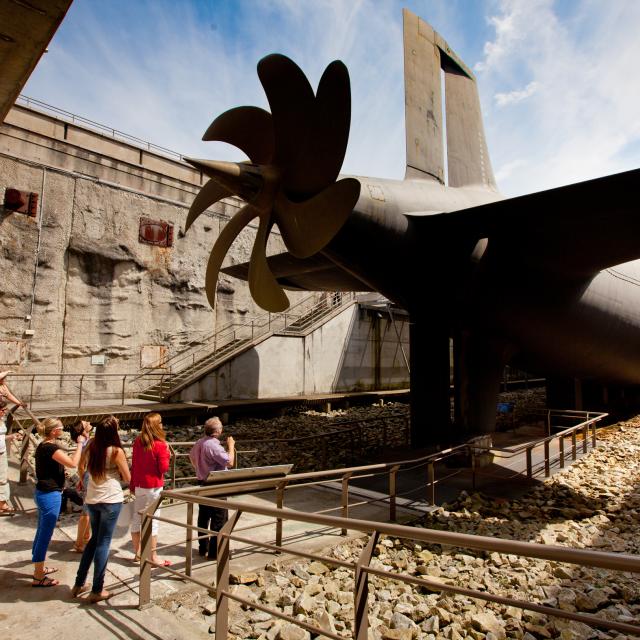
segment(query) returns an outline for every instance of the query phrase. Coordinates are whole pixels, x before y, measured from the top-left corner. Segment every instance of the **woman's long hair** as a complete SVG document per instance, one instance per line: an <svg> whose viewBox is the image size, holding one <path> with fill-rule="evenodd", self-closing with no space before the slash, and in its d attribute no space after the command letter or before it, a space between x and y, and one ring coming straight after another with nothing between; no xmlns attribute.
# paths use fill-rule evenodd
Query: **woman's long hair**
<svg viewBox="0 0 640 640"><path fill-rule="evenodd" d="M141 443L145 450L151 450L153 447L154 440L166 441L166 435L163 429L161 415L155 412L145 414L142 425L140 436L139 436Z"/></svg>
<svg viewBox="0 0 640 640"><path fill-rule="evenodd" d="M97 425L94 436L87 448L87 467L91 476L95 479L100 480L105 477L107 451L109 447L121 448L121 443L118 431L119 421L115 416L111 415L101 420Z"/></svg>

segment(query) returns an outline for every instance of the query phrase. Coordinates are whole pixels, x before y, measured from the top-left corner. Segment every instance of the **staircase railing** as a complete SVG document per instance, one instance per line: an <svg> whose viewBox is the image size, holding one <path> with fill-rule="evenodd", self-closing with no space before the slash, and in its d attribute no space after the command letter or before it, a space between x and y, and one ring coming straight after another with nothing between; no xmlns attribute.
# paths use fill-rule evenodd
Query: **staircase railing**
<svg viewBox="0 0 640 640"><path fill-rule="evenodd" d="M329 292L319 300L317 294L308 296L286 311L279 313L268 313L248 319L230 323L206 337L199 343L175 354L168 359L159 361L141 370L139 374L131 379L129 383L130 392L137 388L139 392L148 388L148 374L152 371L164 370L163 391L167 391L176 384L190 378L203 368L209 368L221 359L225 359L272 334L303 335L314 327L314 325L334 311L355 301L357 295L352 292Z"/></svg>

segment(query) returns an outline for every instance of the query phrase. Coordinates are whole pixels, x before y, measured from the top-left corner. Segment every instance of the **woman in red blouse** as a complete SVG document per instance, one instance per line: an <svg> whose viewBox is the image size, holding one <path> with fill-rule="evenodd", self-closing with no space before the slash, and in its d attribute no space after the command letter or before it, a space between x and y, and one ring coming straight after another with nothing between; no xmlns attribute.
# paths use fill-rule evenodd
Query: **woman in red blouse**
<svg viewBox="0 0 640 640"><path fill-rule="evenodd" d="M164 485L164 475L169 468L170 454L160 414L154 412L147 414L144 418L140 435L134 442L132 460L130 490L135 497L135 503L131 526L131 534L135 555L135 561L140 562L140 540L141 520L140 511L145 509L159 497ZM169 567L171 563L168 559L161 562L156 553L158 527L159 523L155 518L152 522L152 546L151 561ZM156 509L155 515L160 515L160 509Z"/></svg>

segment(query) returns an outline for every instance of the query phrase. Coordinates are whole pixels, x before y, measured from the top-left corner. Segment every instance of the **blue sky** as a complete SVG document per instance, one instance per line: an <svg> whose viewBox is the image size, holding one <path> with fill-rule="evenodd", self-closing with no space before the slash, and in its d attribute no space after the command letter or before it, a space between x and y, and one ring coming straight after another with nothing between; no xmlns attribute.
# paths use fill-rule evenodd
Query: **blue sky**
<svg viewBox="0 0 640 640"><path fill-rule="evenodd" d="M206 127L220 112L243 103L268 107L254 67L259 59L274 50L292 56L315 86L326 64L340 58L349 66L352 83L352 128L343 173L402 178L405 163L401 8L406 6L432 24L476 74L480 91L491 160L502 193L516 195L640 167L640 37L640 2L634 0L436 0L136 0L76 0L24 90L24 94L187 155L235 160L241 156L225 145L199 141Z"/></svg>

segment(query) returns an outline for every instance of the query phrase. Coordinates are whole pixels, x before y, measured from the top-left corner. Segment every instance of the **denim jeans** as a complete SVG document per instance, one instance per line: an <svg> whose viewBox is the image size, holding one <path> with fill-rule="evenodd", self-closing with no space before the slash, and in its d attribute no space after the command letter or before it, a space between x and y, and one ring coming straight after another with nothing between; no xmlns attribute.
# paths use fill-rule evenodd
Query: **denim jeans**
<svg viewBox="0 0 640 640"><path fill-rule="evenodd" d="M91 524L91 537L84 550L76 577L75 586L81 586L85 584L91 563L94 562L94 568L92 588L92 593L102 593L105 574L112 536L122 507L122 503L98 503L87 505Z"/></svg>
<svg viewBox="0 0 640 640"><path fill-rule="evenodd" d="M46 553L56 525L61 505L61 491L54 491L44 492L36 489L34 497L38 510L38 521L36 533L32 547L32 562L43 562L46 557Z"/></svg>

